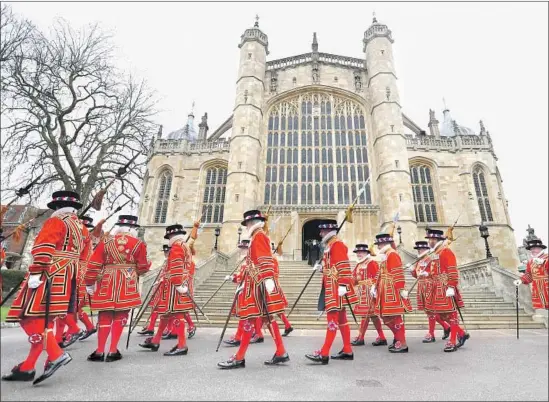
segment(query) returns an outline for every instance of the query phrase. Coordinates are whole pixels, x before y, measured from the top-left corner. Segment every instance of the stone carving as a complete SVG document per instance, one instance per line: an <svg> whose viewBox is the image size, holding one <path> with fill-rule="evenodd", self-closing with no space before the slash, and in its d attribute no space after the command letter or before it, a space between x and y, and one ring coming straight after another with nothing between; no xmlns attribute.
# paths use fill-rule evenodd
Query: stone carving
<svg viewBox="0 0 549 402"><path fill-rule="evenodd" d="M444 138L429 136L420 136L406 135L407 148L408 147L412 149L433 150L446 150L451 152L455 152L465 150L486 150L491 151L493 148L491 142L485 137L466 135L467 136L458 135L454 137Z"/></svg>
<svg viewBox="0 0 549 402"><path fill-rule="evenodd" d="M356 68L361 70L365 70L365 60L357 58L335 55L321 52L319 53L315 52L315 60L316 60L322 63L346 67L349 68ZM289 68L313 62L313 52L303 54L275 60L267 62L267 71Z"/></svg>
<svg viewBox="0 0 549 402"><path fill-rule="evenodd" d="M144 198L145 203L146 202L149 202L150 198L150 197L147 193Z"/></svg>
<svg viewBox="0 0 549 402"><path fill-rule="evenodd" d="M248 90L245 90L244 95L244 103L247 103L248 97Z"/></svg>
<svg viewBox="0 0 549 402"><path fill-rule="evenodd" d="M354 75L355 89L358 93L359 92L362 90L362 78L360 72L356 71L355 71Z"/></svg>
<svg viewBox="0 0 549 402"><path fill-rule="evenodd" d="M276 93L277 91L278 78L277 77L277 72L276 70L271 72L271 78L270 89L271 93Z"/></svg>
<svg viewBox="0 0 549 402"><path fill-rule="evenodd" d="M319 71L318 64L314 63L312 67L312 79L314 84L318 84L320 79L319 78Z"/></svg>
<svg viewBox="0 0 549 402"><path fill-rule="evenodd" d="M388 102L390 99L391 94L391 90L390 87L387 86L386 89L386 98Z"/></svg>

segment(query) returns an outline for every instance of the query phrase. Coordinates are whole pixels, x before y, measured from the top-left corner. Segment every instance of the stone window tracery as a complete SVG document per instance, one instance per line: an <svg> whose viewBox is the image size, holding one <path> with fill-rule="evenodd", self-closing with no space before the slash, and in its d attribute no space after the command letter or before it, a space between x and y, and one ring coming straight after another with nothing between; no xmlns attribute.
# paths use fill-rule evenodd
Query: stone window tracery
<svg viewBox="0 0 549 402"><path fill-rule="evenodd" d="M489 198L488 191L486 183L485 174L482 168L479 166L474 169L473 175L473 179L477 200L479 207L482 222L492 222L494 221Z"/></svg>
<svg viewBox="0 0 549 402"><path fill-rule="evenodd" d="M159 176L159 184L158 189L157 200L155 210L154 223L158 223L160 224L166 222L169 199L173 177L171 172L166 168Z"/></svg>
<svg viewBox="0 0 549 402"><path fill-rule="evenodd" d="M431 173L431 169L428 165L422 164L413 164L410 168L416 222L425 222L429 223L438 222L438 217Z"/></svg>
<svg viewBox="0 0 549 402"><path fill-rule="evenodd" d="M201 222L206 223L223 223L224 206L227 175L227 168L223 166L213 166L206 169L205 185L202 203L202 217ZM276 176L276 172L273 168L273 180Z"/></svg>
<svg viewBox="0 0 549 402"><path fill-rule="evenodd" d="M348 98L317 91L300 94L281 101L273 106L268 113L264 203L269 204L281 205L285 204L322 205L332 204L345 205L352 202L351 196L358 194L369 174L367 152L367 137L365 125L365 112L360 104ZM369 182L358 204L372 204ZM275 176L276 169L287 172L286 175ZM334 176L334 166L337 174Z"/></svg>

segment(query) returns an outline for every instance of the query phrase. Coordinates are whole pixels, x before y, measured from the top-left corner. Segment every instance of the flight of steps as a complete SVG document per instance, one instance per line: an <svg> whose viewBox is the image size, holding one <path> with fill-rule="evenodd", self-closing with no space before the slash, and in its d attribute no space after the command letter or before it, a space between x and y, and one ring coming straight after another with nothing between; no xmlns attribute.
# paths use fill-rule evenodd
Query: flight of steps
<svg viewBox="0 0 549 402"><path fill-rule="evenodd" d="M497 297L494 292L479 290L462 290L465 306L462 311L467 330L478 329L501 329L516 328L516 311L513 303L504 301L502 297ZM326 325L325 315L318 320L317 302L321 287L321 275L316 273L289 319L294 328L305 329L323 329ZM280 261L280 282L289 303L288 313L311 273L311 267L304 261ZM199 326L223 327L234 297L236 285L231 282L227 282L203 310L211 322L209 323L199 314ZM234 267L227 267L214 273L204 283L195 290L194 300L201 307L222 283L226 275L230 274ZM415 311L405 316L405 321L407 329L427 329L428 325L427 318L424 312ZM520 327L526 329L544 328L543 324L533 321L531 317L519 309ZM414 281L413 277L406 272L407 290L411 287ZM410 296L415 310L416 298L415 289ZM232 316L229 327L236 327L236 319ZM143 324L148 317L148 312L142 320Z"/></svg>

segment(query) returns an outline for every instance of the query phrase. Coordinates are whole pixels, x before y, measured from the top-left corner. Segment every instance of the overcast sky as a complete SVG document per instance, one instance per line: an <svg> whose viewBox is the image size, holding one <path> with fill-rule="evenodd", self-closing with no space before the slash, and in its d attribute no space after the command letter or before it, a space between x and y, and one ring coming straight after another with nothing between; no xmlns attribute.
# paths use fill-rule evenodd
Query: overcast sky
<svg viewBox="0 0 549 402"><path fill-rule="evenodd" d="M12 3L14 11L30 19L43 30L59 16L78 26L97 22L114 33L120 67L146 78L162 99L158 123L164 125L165 133L181 127L185 122L192 103L196 102L195 114L198 121L203 112L208 112L210 132L230 116L233 107L239 54L238 44L243 31L253 25L256 13L260 16L260 27L269 37L269 60L310 52L313 31L318 33L319 51L362 58L362 39L375 11L379 21L388 25L395 39L394 52L404 113L427 131L428 109L433 108L442 122L443 96L457 122L478 131L479 119L483 120L493 139L517 240L521 242L529 223L547 244L548 238L548 3L212 3Z"/></svg>

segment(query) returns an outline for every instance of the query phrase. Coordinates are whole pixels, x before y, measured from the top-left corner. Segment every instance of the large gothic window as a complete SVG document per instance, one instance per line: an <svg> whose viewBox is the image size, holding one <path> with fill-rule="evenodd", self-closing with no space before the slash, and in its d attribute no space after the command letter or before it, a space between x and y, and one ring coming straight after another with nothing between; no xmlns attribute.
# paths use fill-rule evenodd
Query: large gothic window
<svg viewBox="0 0 549 402"><path fill-rule="evenodd" d="M413 195L415 214L417 222L438 222L438 217L436 207L431 170L429 166L422 164L417 164L410 167Z"/></svg>
<svg viewBox="0 0 549 402"><path fill-rule="evenodd" d="M217 167L211 167L206 170L205 185L202 204L202 217L201 222L206 223L221 223L223 219L225 196L227 173L227 167L215 166ZM272 196L277 195L273 191Z"/></svg>
<svg viewBox="0 0 549 402"><path fill-rule="evenodd" d="M157 198L155 211L154 222L160 224L166 222L169 199L170 194L171 190L172 180L172 173L168 170L164 170L159 176L159 182Z"/></svg>
<svg viewBox="0 0 549 402"><path fill-rule="evenodd" d="M473 172L473 180L475 188L476 195L479 207L482 222L493 222L493 216L490 204L484 170L480 167L476 167Z"/></svg>
<svg viewBox="0 0 549 402"><path fill-rule="evenodd" d="M358 193L369 176L369 170L367 152L367 138L365 126L365 113L363 107L353 100L321 92L310 92L281 101L270 109L268 117L264 203L269 204L297 204L306 205L349 204ZM372 204L370 186L369 183L358 202L360 204ZM288 173L276 175L276 171ZM280 159L273 156L280 155Z"/></svg>

